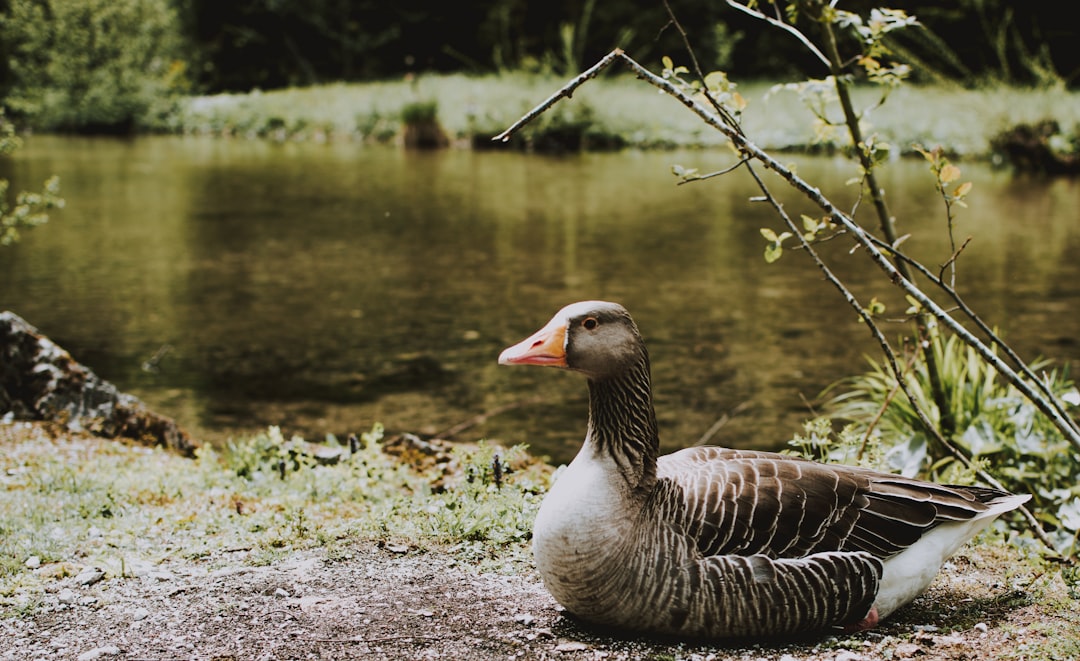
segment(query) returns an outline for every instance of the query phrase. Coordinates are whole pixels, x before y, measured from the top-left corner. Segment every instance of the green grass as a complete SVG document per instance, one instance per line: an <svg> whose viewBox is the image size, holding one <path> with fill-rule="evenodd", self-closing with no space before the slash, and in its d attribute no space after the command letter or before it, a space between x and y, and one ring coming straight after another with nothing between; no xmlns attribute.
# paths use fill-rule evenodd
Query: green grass
<svg viewBox="0 0 1080 661"><path fill-rule="evenodd" d="M193 462L163 451L86 438L52 438L40 428L20 424L15 433L18 443L2 441L0 466L0 605L12 605L13 594L92 564L113 576L125 575L137 563L157 564L168 558L199 559L230 549L250 549L250 563L267 564L297 548L326 547L332 556L338 546L360 539L424 549L445 549L470 562L512 563L526 557L533 518L547 484L546 472L524 469L506 475L497 486L491 468L498 448L482 443L454 450L452 464L459 467L461 478L438 490L431 485L444 475L417 471L380 450L381 428L372 429L358 453L342 452L343 459L335 465L324 465L296 452L300 439L284 439L276 428L216 452L205 448ZM502 453L502 464L522 465L525 449L518 447ZM279 468L281 458L288 458L283 478Z"/></svg>
<svg viewBox="0 0 1080 661"><path fill-rule="evenodd" d="M517 73L477 77L460 74L422 76L414 79L196 97L185 101L177 115L158 128L182 132L313 140L336 139L391 141L400 133L403 113L411 106L436 104L440 123L452 139L468 142L475 136L491 136L505 128L564 84L564 78ZM954 154L971 157L987 156L993 136L1018 123L1054 118L1065 128L1080 125L1080 94L1060 90L1004 88L968 90L907 85L894 91L885 105L864 116L865 127L907 154L915 142L930 147L943 144ZM673 99L631 76L613 75L587 82L570 99L559 101L553 112L564 122L588 121L592 131L618 137L621 143L637 148L712 147L725 143L720 134L703 123ZM815 144L814 119L792 91L771 92L773 83L743 82L737 88L749 104L742 114L745 130L759 146L769 150L801 148ZM856 107L868 108L878 99L876 88L856 88Z"/></svg>
<svg viewBox="0 0 1080 661"><path fill-rule="evenodd" d="M906 358L905 383L936 428L947 412L956 430L950 442L1011 492L1032 494L1029 507L1048 531L1057 551L1067 557L1077 554L1080 525L1080 457L1053 423L972 349L953 336L933 336L932 345L948 412L939 411L931 394L930 375L921 354ZM900 390L896 377L886 363L871 360L868 372L831 385L825 411L831 420L852 424L833 441L828 424L811 425L796 444L804 453L834 461L860 460L893 471L948 482L970 482L974 477L927 433L911 402ZM1065 369L1054 369L1044 360L1030 365L1073 417L1080 406L1080 394Z"/></svg>

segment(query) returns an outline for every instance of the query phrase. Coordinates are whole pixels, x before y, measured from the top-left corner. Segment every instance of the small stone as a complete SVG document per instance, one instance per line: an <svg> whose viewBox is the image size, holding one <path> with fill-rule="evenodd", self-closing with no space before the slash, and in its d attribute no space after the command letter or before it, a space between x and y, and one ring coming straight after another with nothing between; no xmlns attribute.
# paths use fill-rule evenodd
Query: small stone
<svg viewBox="0 0 1080 661"><path fill-rule="evenodd" d="M39 568L41 565L41 561L39 556L34 555L27 558L24 564L27 569L33 570Z"/></svg>
<svg viewBox="0 0 1080 661"><path fill-rule="evenodd" d="M97 603L98 599L92 596L82 596L78 601L79 606L89 606Z"/></svg>
<svg viewBox="0 0 1080 661"><path fill-rule="evenodd" d="M104 571L96 567L90 567L82 570L75 578L76 583L83 586L93 585L103 579L105 574Z"/></svg>
<svg viewBox="0 0 1080 661"><path fill-rule="evenodd" d="M291 594L283 588L278 587L274 592L274 596L282 598L288 598Z"/></svg>
<svg viewBox="0 0 1080 661"><path fill-rule="evenodd" d="M150 612L147 608L140 607L133 610L131 614L131 619L134 621L140 621L144 620L150 616Z"/></svg>
<svg viewBox="0 0 1080 661"><path fill-rule="evenodd" d="M576 641L568 641L558 644L553 650L560 653L565 652L585 651L590 647L585 643Z"/></svg>
<svg viewBox="0 0 1080 661"><path fill-rule="evenodd" d="M515 621L522 624L526 626L531 626L535 621L535 617L528 613L518 613L513 616Z"/></svg>
<svg viewBox="0 0 1080 661"><path fill-rule="evenodd" d="M78 655L77 660L80 661L94 661L109 656L117 656L121 654L121 651L119 647L113 645L109 645L89 650Z"/></svg>
<svg viewBox="0 0 1080 661"><path fill-rule="evenodd" d="M72 605L77 601L78 597L76 593L73 590L65 588L58 593L57 598L60 604Z"/></svg>
<svg viewBox="0 0 1080 661"><path fill-rule="evenodd" d="M922 649L919 645L911 643L901 643L896 646L893 651L894 657L900 659L909 659L923 653Z"/></svg>
<svg viewBox="0 0 1080 661"><path fill-rule="evenodd" d="M988 632L988 624L981 622L974 625L974 629L979 632L984 634Z"/></svg>
<svg viewBox="0 0 1080 661"><path fill-rule="evenodd" d="M835 657L834 661L862 661L864 657L857 653L850 651L842 651Z"/></svg>
<svg viewBox="0 0 1080 661"><path fill-rule="evenodd" d="M389 544L385 548L389 551L393 553L402 554L407 553L409 549L407 545Z"/></svg>

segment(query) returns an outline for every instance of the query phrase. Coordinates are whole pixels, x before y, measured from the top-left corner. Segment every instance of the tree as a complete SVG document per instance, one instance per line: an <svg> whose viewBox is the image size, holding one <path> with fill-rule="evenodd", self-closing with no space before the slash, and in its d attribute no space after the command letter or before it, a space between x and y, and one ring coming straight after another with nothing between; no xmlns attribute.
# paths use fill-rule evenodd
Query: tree
<svg viewBox="0 0 1080 661"><path fill-rule="evenodd" d="M152 114L164 114L171 94L185 89L185 66L179 58L180 44L177 17L167 0L10 0L0 17L0 38L9 76L3 93L3 105L10 116L44 129L123 133L149 121Z"/></svg>

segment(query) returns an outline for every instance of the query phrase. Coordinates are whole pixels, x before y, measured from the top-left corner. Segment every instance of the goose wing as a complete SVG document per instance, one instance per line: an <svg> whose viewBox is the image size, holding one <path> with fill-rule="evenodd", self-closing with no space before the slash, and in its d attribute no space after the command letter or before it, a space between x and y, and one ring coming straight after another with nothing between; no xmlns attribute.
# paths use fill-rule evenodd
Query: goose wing
<svg viewBox="0 0 1080 661"><path fill-rule="evenodd" d="M761 554L775 558L797 558L826 551L862 551L884 560L917 542L926 532L944 521L972 519L992 508L987 503L1009 495L989 489L944 486L849 466L824 464L772 453L698 446L663 457L658 464L657 506L667 509L666 515L679 522L703 556Z"/></svg>
<svg viewBox="0 0 1080 661"><path fill-rule="evenodd" d="M774 559L761 555L742 556L724 555L709 556L696 563L691 573L696 574L698 589L690 593L700 603L700 613L709 628L721 635L758 636L769 634L787 635L836 627L853 627L867 617L873 606L883 571L882 562L868 553L827 552L796 559Z"/></svg>

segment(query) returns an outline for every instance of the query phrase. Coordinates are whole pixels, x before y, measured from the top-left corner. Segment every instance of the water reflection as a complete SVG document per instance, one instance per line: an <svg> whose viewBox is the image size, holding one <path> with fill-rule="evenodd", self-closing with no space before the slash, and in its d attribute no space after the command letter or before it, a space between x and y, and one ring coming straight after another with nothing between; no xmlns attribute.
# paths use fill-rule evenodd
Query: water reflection
<svg viewBox="0 0 1080 661"><path fill-rule="evenodd" d="M755 192L746 176L734 175L678 188L668 172L673 162L706 170L727 165L725 153L614 154L559 158L459 151L420 154L380 148L169 138L122 141L33 137L6 167L15 187L35 187L53 172L61 175L68 208L18 246L0 252L0 307L21 314L102 374L211 441L275 424L310 437L363 429L378 419L392 429L435 432L499 407L528 402L464 433L526 443L562 461L573 455L584 428L585 386L576 375L496 366L499 350L534 330L566 302L587 298L619 299L632 311L650 343L662 433L668 449L694 442L717 420L738 410L714 440L736 446L775 447L797 429L825 384L863 369L862 354L875 351L868 334L806 259L794 253L767 267L759 227L776 224L767 208L747 202ZM990 323L1001 325L1024 355L1080 359L1078 224L1080 189L1075 181L1032 182L967 165L976 185L969 209L960 212L957 236L977 235L960 262L960 288ZM934 264L948 259L941 202L929 188L925 164L906 161L889 166L884 182L910 249ZM899 312L905 305L843 240L827 248L842 258L836 269L863 297L880 296ZM799 171L846 207L859 199L845 182L854 172L842 160L800 159ZM154 374L139 367L165 344L171 347ZM790 212L814 212L793 196L784 195Z"/></svg>

